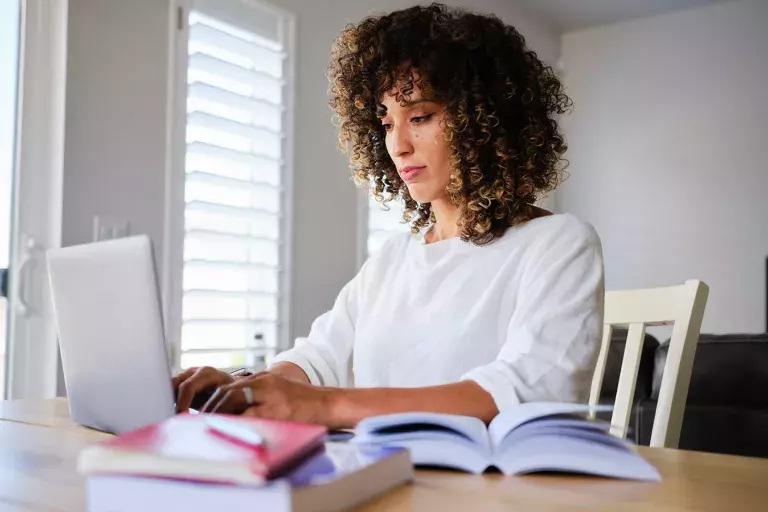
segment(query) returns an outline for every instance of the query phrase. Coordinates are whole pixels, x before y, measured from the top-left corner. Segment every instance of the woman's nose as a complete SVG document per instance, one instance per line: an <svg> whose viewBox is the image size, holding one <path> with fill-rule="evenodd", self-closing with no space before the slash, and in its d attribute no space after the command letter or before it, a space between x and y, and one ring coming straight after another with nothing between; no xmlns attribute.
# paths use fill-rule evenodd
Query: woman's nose
<svg viewBox="0 0 768 512"><path fill-rule="evenodd" d="M411 144L410 137L406 129L398 128L393 128L391 134L391 140L392 156L401 157L409 154L413 152L413 145Z"/></svg>

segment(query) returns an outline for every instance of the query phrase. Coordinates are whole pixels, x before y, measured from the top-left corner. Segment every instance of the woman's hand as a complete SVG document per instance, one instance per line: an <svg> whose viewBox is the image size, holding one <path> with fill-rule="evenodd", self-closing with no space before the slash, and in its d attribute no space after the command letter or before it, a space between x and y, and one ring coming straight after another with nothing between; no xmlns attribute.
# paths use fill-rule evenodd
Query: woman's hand
<svg viewBox="0 0 768 512"><path fill-rule="evenodd" d="M243 415L257 417L320 424L333 428L343 427L333 417L331 403L335 390L331 388L322 388L299 382L268 372L262 372L252 376L239 379L233 383L221 387L220 392L223 396L228 396L218 413L224 410L236 410L244 406ZM247 387L250 391L244 391Z"/></svg>
<svg viewBox="0 0 768 512"><path fill-rule="evenodd" d="M202 367L198 368L190 368L173 377L172 384L176 400L176 413L188 412L190 407L199 410L208 400L216 389L235 382L235 378L228 373L211 367ZM233 406L237 405L233 399ZM223 410L219 412L233 412Z"/></svg>

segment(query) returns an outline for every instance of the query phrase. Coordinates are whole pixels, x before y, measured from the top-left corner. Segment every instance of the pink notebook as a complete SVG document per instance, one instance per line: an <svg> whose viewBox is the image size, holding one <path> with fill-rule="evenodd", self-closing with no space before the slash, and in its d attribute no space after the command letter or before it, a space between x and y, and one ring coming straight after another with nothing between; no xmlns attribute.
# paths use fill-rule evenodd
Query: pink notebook
<svg viewBox="0 0 768 512"><path fill-rule="evenodd" d="M328 431L324 426L223 415L215 416L255 429L264 440L263 446L253 446L237 442L211 429L205 420L211 416L182 414L159 423L127 433L83 450L78 458L78 470L85 475L103 474L147 476L184 480L237 484L253 484L274 478L313 452L322 445Z"/></svg>

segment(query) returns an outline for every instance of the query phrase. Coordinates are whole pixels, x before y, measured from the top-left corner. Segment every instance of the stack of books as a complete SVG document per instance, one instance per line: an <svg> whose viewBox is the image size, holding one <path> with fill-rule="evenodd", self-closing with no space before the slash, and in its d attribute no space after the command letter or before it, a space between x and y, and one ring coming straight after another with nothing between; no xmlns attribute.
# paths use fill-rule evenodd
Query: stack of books
<svg viewBox="0 0 768 512"><path fill-rule="evenodd" d="M85 449L79 456L78 469L86 478L87 509L92 512L155 511L182 510L186 512L242 509L301 512L337 511L349 509L412 479L412 467L407 449L363 444L327 442L327 429L321 426L220 415L196 415L182 414L155 425L133 431Z"/></svg>
<svg viewBox="0 0 768 512"><path fill-rule="evenodd" d="M412 466L441 467L478 474L493 470L509 475L545 472L570 473L646 481L660 481L659 471L640 456L627 441L609 435L610 424L589 419L590 408L585 405L558 403L526 403L498 415L488 426L477 418L433 413L405 413L371 417L360 422L350 442L330 442L327 430L321 426L220 415L182 415L87 448L79 455L79 471L87 476L87 501L90 512L158 511L181 510L187 512L242 509L311 512L347 510L412 479Z"/></svg>

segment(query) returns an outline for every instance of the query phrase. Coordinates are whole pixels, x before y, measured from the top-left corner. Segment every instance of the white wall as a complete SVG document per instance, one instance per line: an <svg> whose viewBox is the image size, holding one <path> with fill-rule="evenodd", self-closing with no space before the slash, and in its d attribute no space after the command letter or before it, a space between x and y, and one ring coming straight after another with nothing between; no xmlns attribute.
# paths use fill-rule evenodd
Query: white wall
<svg viewBox="0 0 768 512"><path fill-rule="evenodd" d="M168 50L170 19L169 3L158 0L69 0L69 30L68 43L64 194L62 238L63 246L92 241L93 216L98 215L128 221L132 233L146 233L153 238L157 262L162 262L166 139L166 87L169 61Z"/></svg>
<svg viewBox="0 0 768 512"><path fill-rule="evenodd" d="M765 330L765 259L768 254L768 165L765 152L768 139L768 3L763 0L743 0L572 33L563 36L562 56L568 89L575 103L575 112L566 119L571 177L558 192L558 209L574 213L595 225L604 243L607 289L655 286L680 283L689 278L702 278L711 288L703 330L711 332L758 331Z"/></svg>
<svg viewBox="0 0 768 512"><path fill-rule="evenodd" d="M160 261L164 238L163 226L167 72L170 11L168 0L70 0L70 23L65 170L63 243L67 245L90 241L94 214L103 215L129 221L132 233L148 233L152 237ZM325 75L331 43L347 22L355 22L372 11L381 12L412 5L413 1L299 0L273 0L273 4L297 14L297 71L295 137L293 276L290 337L306 334L314 318L331 307L338 292L358 269L357 191L350 179L346 159L336 149L336 136L327 102L328 83ZM559 52L559 35L525 17L505 0L464 1L477 9L495 12L505 20L516 25L545 60L555 63Z"/></svg>

